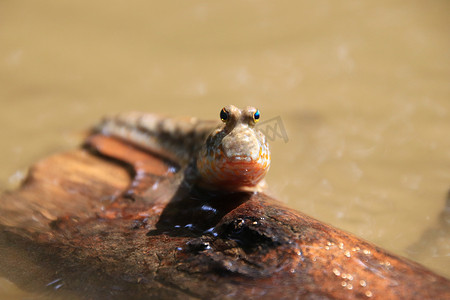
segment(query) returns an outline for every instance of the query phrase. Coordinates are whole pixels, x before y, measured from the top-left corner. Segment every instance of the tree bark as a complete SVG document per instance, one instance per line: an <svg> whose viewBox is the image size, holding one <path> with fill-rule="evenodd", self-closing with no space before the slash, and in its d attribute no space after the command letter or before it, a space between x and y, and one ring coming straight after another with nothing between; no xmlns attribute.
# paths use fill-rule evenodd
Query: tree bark
<svg viewBox="0 0 450 300"><path fill-rule="evenodd" d="M450 281L409 260L393 255L359 238L286 207L276 200L262 193L218 193L197 188L189 189L177 184L168 162L110 137L94 136L89 143L98 153L85 148L54 155L35 164L20 189L0 195L0 260L1 274L25 289L34 291L51 290L58 294L90 299L130 298L135 299L432 299L450 299ZM130 174L141 178L139 186L133 186L134 201L124 196L130 182Z"/></svg>

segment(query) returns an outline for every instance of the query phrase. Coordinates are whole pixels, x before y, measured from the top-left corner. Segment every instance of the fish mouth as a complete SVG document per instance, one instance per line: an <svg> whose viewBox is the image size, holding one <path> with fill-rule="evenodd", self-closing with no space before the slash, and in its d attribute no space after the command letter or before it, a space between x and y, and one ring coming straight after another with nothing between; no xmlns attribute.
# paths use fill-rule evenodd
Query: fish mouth
<svg viewBox="0 0 450 300"><path fill-rule="evenodd" d="M245 155L234 155L236 156L227 157L226 161L231 162L240 163L238 162L246 163L250 163L254 160L253 159L251 156Z"/></svg>

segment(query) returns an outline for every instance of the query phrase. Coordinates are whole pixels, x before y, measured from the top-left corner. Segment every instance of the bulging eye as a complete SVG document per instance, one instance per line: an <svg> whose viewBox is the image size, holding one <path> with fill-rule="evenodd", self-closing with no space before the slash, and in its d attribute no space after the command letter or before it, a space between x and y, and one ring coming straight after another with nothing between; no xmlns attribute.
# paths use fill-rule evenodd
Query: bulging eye
<svg viewBox="0 0 450 300"><path fill-rule="evenodd" d="M253 115L253 119L255 123L258 122L260 118L260 113L258 109Z"/></svg>
<svg viewBox="0 0 450 300"><path fill-rule="evenodd" d="M228 120L229 114L225 109L226 108L223 108L220 113L220 117L223 122L226 122Z"/></svg>

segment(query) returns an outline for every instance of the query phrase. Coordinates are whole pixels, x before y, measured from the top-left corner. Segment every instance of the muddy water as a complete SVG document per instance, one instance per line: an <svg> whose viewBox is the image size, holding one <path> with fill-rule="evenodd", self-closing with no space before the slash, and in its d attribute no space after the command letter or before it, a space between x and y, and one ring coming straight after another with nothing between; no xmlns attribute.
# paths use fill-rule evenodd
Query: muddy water
<svg viewBox="0 0 450 300"><path fill-rule="evenodd" d="M411 258L446 276L450 276L450 244L449 205L445 203L450 186L450 36L449 1L395 1L314 1L306 4L295 1L183 1L150 3L146 1L124 2L95 0L85 4L60 0L32 2L7 0L0 3L0 154L0 190L10 189L16 186L31 163L49 154L74 147L80 142L81 132L107 113L134 110L150 111L176 115L193 115L203 118L218 118L219 109L225 104L252 105L260 108L264 120L280 117L289 140L285 142L280 135L272 136L273 163L268 179L272 194L289 205L314 217L356 234L396 253ZM4 280L0 282L0 293L13 293L14 286ZM273 120L266 129L271 133L277 123Z"/></svg>

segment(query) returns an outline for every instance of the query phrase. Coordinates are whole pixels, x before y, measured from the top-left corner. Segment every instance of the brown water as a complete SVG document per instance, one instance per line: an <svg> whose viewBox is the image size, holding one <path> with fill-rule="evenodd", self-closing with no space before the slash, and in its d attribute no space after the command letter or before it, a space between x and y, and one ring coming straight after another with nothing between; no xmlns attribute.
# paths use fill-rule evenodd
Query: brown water
<svg viewBox="0 0 450 300"><path fill-rule="evenodd" d="M132 110L150 111L178 115L193 115L203 118L218 118L219 109L226 104L241 106L252 105L260 108L263 121L280 115L290 140L286 143L280 138L272 142L273 161L268 180L273 194L293 207L321 220L354 233L398 254L411 258L450 278L450 207L445 202L450 183L450 24L448 1L314 1L303 3L296 1L181 1L150 3L146 1L125 2L96 0L84 3L56 0L31 1L5 0L0 3L0 154L0 190L15 188L30 164L52 153L75 147L80 141L80 132L93 124L104 114ZM0 294L24 296L6 280L0 280Z"/></svg>

